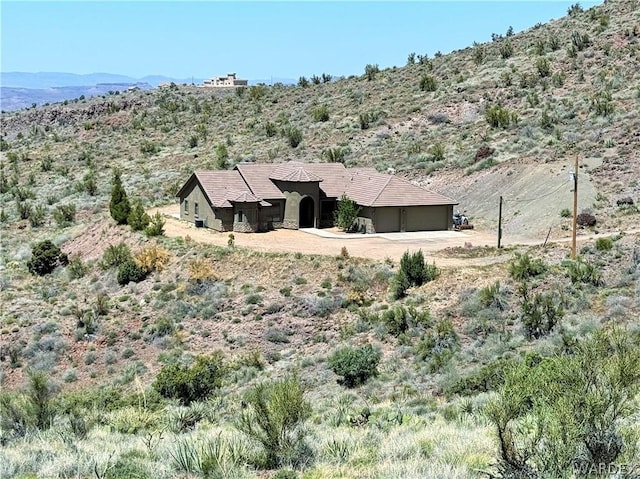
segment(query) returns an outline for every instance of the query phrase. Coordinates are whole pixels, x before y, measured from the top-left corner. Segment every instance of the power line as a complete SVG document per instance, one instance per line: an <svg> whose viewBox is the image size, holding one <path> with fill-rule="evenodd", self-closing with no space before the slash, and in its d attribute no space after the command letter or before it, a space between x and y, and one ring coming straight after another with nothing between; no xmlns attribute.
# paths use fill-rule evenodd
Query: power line
<svg viewBox="0 0 640 479"><path fill-rule="evenodd" d="M562 184L553 190L549 192L534 198L516 199L518 198L504 198L503 201L508 201L516 203L526 202L530 202L538 200L549 196L555 193L562 188L566 187L566 184Z"/></svg>

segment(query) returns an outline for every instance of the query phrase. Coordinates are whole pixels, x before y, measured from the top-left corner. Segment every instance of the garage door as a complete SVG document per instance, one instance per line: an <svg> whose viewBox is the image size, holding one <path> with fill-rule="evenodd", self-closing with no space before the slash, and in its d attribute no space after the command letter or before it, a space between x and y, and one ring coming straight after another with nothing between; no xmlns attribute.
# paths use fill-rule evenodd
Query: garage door
<svg viewBox="0 0 640 479"><path fill-rule="evenodd" d="M427 207L406 207L406 231L423 231L444 230L448 230L448 210L447 206L431 206Z"/></svg>
<svg viewBox="0 0 640 479"><path fill-rule="evenodd" d="M396 207L385 207L383 208L377 208L375 212L375 230L377 233L396 232L400 231L400 209Z"/></svg>

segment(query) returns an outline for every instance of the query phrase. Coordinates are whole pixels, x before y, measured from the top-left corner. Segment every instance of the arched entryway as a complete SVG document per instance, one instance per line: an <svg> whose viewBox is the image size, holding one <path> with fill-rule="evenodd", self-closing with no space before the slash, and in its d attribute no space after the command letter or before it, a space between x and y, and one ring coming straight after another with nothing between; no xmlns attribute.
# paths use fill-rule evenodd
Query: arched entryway
<svg viewBox="0 0 640 479"><path fill-rule="evenodd" d="M315 227L315 203L313 198L309 196L305 196L300 202L299 209L299 228L310 228Z"/></svg>

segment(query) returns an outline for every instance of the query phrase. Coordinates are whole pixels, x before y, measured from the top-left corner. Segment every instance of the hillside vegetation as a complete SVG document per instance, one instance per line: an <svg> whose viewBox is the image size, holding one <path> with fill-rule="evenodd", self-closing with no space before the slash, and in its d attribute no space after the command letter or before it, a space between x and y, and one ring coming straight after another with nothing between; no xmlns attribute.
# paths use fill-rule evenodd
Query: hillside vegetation
<svg viewBox="0 0 640 479"><path fill-rule="evenodd" d="M0 346L0 477L206 478L503 478L638 477L640 460L640 241L637 235L640 168L640 2L615 0L585 11L574 5L565 17L517 34L494 35L494 42L431 58L410 54L406 66L382 70L367 64L361 77L333 78L322 72L291 87L276 85L222 91L182 85L147 91L123 92L2 114ZM188 237L164 237L161 216L145 218L144 210L174 202L175 191L194 169L231 168L236 162L337 161L396 173L459 200L479 229L495 227L497 198L504 195L507 238L556 238L569 234L571 195L566 178L576 154L580 161L580 206L586 231L609 233L583 245L576 260L568 259L566 246L526 247L511 244L500 261L481 266L464 265L465 259L494 253L492 248L472 247L444 252L461 266L442 268L413 250L398 261L351 257L346 246L339 256L266 253L238 247L230 234L225 247L201 244ZM124 214L123 189L135 216Z"/></svg>

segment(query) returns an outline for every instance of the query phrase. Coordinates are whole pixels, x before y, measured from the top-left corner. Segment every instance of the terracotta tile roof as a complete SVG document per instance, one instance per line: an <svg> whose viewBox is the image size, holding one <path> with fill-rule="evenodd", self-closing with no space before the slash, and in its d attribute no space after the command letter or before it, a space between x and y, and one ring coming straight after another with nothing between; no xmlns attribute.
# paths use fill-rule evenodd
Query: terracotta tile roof
<svg viewBox="0 0 640 479"><path fill-rule="evenodd" d="M289 162L278 166L272 171L269 177L271 180L295 182L309 183L312 182L322 182L323 178L313 173L301 163Z"/></svg>
<svg viewBox="0 0 640 479"><path fill-rule="evenodd" d="M199 171L195 173L212 205L216 207L231 207L233 203L259 202L263 206L270 206L268 200L285 199L284 195L272 180L299 182L319 182L319 187L328 198L339 198L345 194L362 206L380 207L391 206L456 205L456 201L437 193L431 192L393 175L380 173L372 168L346 168L340 163L311 163L289 162L284 164L240 164L230 171Z"/></svg>
<svg viewBox="0 0 640 479"><path fill-rule="evenodd" d="M229 198L236 198L244 193L249 195L254 196L238 171L232 170L223 170L221 171L198 171L194 173L199 182L202 186L203 191L208 198L212 206L217 207L232 207Z"/></svg>
<svg viewBox="0 0 640 479"><path fill-rule="evenodd" d="M270 164L238 164L235 168L250 190L255 195L266 200L275 199L284 199L285 197L281 190L268 178L276 165Z"/></svg>
<svg viewBox="0 0 640 479"><path fill-rule="evenodd" d="M262 200L250 192L246 191L234 190L229 190L227 195L226 200L231 203L260 203L261 206L271 206L271 203Z"/></svg>

